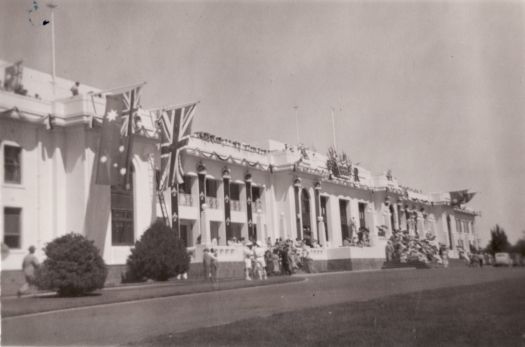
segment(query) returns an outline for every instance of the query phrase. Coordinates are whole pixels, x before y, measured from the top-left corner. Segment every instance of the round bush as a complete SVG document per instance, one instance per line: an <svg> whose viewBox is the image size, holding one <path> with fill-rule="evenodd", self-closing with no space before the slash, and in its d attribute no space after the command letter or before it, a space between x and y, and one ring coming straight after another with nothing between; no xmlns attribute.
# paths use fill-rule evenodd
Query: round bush
<svg viewBox="0 0 525 347"><path fill-rule="evenodd" d="M159 221L149 227L135 244L127 261L128 272L125 277L129 280L142 280L146 278L161 281L165 281L172 277L187 272L189 268L190 257L183 242L171 228L163 223Z"/></svg>
<svg viewBox="0 0 525 347"><path fill-rule="evenodd" d="M51 290L57 291L60 296L75 296L87 294L97 289L103 288L107 275L107 268L100 254L98 249L93 242L78 234L72 233L59 237L47 244L44 250L46 258L42 266L37 273L36 281L37 285L40 289Z"/></svg>

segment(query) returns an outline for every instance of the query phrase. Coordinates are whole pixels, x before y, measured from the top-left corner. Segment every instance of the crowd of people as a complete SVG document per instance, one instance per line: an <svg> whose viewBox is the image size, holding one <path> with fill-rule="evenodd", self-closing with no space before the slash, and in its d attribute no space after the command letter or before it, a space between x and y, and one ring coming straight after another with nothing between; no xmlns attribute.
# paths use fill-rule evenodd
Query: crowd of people
<svg viewBox="0 0 525 347"><path fill-rule="evenodd" d="M291 275L300 270L308 273L315 272L313 265L313 260L310 256L310 249L322 247L316 240L305 239L303 240L297 239L294 241L290 239L285 240L278 238L273 244L269 237L266 243L259 241L247 241L242 238L238 239L234 237L227 241L228 246L238 246L243 248L244 270L246 280L266 280L268 276ZM203 263L205 274L205 278L212 281L216 281L219 260L215 249L204 248Z"/></svg>
<svg viewBox="0 0 525 347"><path fill-rule="evenodd" d="M272 244L269 238L265 246L261 241L254 242L248 241L243 243L243 252L245 264L245 279L250 280L254 279L265 280L268 276L291 275L300 270L308 273L315 272L313 265L313 260L310 256L310 248L320 245L314 240L308 243L308 240L301 240L297 239L295 242L290 239L284 240L279 238Z"/></svg>
<svg viewBox="0 0 525 347"><path fill-rule="evenodd" d="M385 251L386 255L386 262L392 262L405 263L418 262L428 264L438 264L448 268L449 263L448 254L448 249L447 245L438 242L434 234L428 234L423 237L417 235L412 235L405 231L394 231L387 243ZM458 246L458 250L459 258L463 260L468 266L477 266L490 265L492 262L491 257L488 253L473 249L466 251L461 247Z"/></svg>
<svg viewBox="0 0 525 347"><path fill-rule="evenodd" d="M417 235L411 235L406 231L394 231L392 235L387 242L386 249L386 262L393 262L405 263L412 262L419 262L427 264L432 263L442 264L447 267L448 261L446 246L438 244L435 235L428 234L423 238L421 238Z"/></svg>

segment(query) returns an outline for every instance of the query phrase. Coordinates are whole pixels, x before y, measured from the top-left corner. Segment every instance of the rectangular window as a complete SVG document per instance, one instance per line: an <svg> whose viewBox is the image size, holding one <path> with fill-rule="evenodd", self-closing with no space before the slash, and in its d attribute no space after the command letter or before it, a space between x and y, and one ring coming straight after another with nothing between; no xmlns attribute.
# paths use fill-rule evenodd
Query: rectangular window
<svg viewBox="0 0 525 347"><path fill-rule="evenodd" d="M5 145L4 148L4 181L7 183L21 184L21 148L19 147Z"/></svg>
<svg viewBox="0 0 525 347"><path fill-rule="evenodd" d="M211 179L206 179L206 196L209 197L217 198L218 181Z"/></svg>
<svg viewBox="0 0 525 347"><path fill-rule="evenodd" d="M238 201L240 200L240 191L241 189L239 184L233 183L231 184L230 185L230 194L231 200Z"/></svg>
<svg viewBox="0 0 525 347"><path fill-rule="evenodd" d="M21 208L4 207L4 212L4 244L13 249L17 249L21 248Z"/></svg>
<svg viewBox="0 0 525 347"><path fill-rule="evenodd" d="M134 244L134 215L133 192L133 184L131 184L131 189L126 189L121 186L111 186L111 207L112 229L112 245L117 246L128 246ZM130 174L130 181L133 182L133 169Z"/></svg>
<svg viewBox="0 0 525 347"><path fill-rule="evenodd" d="M456 228L458 233L461 233L462 231L462 225L460 220L458 219L456 219Z"/></svg>
<svg viewBox="0 0 525 347"><path fill-rule="evenodd" d="M366 204L364 203L360 203L358 204L359 214L359 226L362 227L366 227L366 223L365 214Z"/></svg>
<svg viewBox="0 0 525 347"><path fill-rule="evenodd" d="M257 187L252 187L252 201L257 201L261 199L262 191L261 193L261 188Z"/></svg>

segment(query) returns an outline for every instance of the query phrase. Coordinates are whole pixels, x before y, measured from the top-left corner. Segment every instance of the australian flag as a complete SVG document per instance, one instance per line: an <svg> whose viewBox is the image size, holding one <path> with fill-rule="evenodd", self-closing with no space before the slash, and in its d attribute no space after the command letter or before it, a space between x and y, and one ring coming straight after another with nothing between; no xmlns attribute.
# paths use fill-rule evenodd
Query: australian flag
<svg viewBox="0 0 525 347"><path fill-rule="evenodd" d="M180 157L180 149L188 143L191 133L191 127L197 102L185 106L161 110L157 111L158 124L160 129L161 147L161 176L159 186L159 190L164 190L168 187L175 187L179 183L183 183L183 172Z"/></svg>
<svg viewBox="0 0 525 347"><path fill-rule="evenodd" d="M101 130L101 134L97 159L97 164L96 183L102 185L118 185L129 187L129 173L131 165L132 140L134 129L134 124L137 117L137 113L140 103L140 91L142 84L117 94L111 94L106 96L106 108Z"/></svg>

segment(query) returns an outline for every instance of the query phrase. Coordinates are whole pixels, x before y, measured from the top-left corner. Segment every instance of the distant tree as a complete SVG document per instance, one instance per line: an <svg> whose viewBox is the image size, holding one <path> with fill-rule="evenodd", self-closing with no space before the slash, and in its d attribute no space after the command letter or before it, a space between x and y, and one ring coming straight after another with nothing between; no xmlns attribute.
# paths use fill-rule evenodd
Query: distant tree
<svg viewBox="0 0 525 347"><path fill-rule="evenodd" d="M523 239L518 240L514 246L512 247L512 251L515 253L522 255L524 258L525 256L525 238L521 238Z"/></svg>
<svg viewBox="0 0 525 347"><path fill-rule="evenodd" d="M487 247L487 251L493 255L499 252L504 252L510 250L510 244L508 240L507 236L503 228L502 229L499 225L495 225L495 227L491 229L491 239Z"/></svg>

